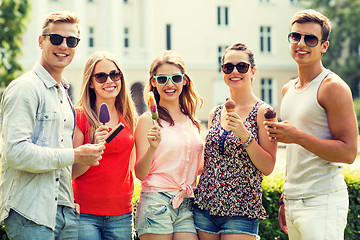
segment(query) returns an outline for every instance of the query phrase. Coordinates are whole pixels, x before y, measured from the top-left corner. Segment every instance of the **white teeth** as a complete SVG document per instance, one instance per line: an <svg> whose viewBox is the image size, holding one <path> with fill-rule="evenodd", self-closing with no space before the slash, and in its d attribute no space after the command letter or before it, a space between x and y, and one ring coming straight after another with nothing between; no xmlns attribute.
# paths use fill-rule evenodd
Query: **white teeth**
<svg viewBox="0 0 360 240"><path fill-rule="evenodd" d="M108 87L104 88L106 90L111 91L109 90L114 90L115 88L115 86L111 86L113 87Z"/></svg>
<svg viewBox="0 0 360 240"><path fill-rule="evenodd" d="M166 93L171 93L175 92L175 90L165 90Z"/></svg>
<svg viewBox="0 0 360 240"><path fill-rule="evenodd" d="M308 52L298 51L299 54L306 54Z"/></svg>
<svg viewBox="0 0 360 240"><path fill-rule="evenodd" d="M65 54L56 54L57 56L64 57L67 55Z"/></svg>
<svg viewBox="0 0 360 240"><path fill-rule="evenodd" d="M234 81L238 81L242 79L240 78L231 78L230 80Z"/></svg>

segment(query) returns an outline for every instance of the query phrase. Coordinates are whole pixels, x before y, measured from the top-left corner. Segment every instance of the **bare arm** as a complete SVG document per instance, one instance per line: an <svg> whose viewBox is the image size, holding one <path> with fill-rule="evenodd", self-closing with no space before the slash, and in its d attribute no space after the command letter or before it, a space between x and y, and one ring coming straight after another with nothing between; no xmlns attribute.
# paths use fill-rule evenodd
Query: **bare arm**
<svg viewBox="0 0 360 240"><path fill-rule="evenodd" d="M202 153L201 159L200 166L197 173L199 176L204 170L204 150ZM212 109L209 115L208 122L208 131L209 131L212 124L212 121L214 113L215 108L213 109Z"/></svg>
<svg viewBox="0 0 360 240"><path fill-rule="evenodd" d="M161 141L161 137L160 128L158 125L154 125L150 115L144 113L139 119L135 132L136 159L135 166L135 171L136 177L142 181L148 176L155 151Z"/></svg>
<svg viewBox="0 0 360 240"><path fill-rule="evenodd" d="M262 105L258 110L257 121L259 132L259 143L253 141L248 145L246 149L251 160L259 171L266 175L270 175L274 168L276 160L276 156L277 144L270 141L267 135L266 130L264 126L264 113L266 106ZM251 134L244 126L243 121L236 112L227 113L226 119L229 120L229 129L232 130L235 135L240 138L242 142L246 142L249 138Z"/></svg>
<svg viewBox="0 0 360 240"><path fill-rule="evenodd" d="M358 133L357 128L357 121L353 107L351 91L347 85L338 76L331 74L325 79L320 87L318 94L318 99L319 103L327 112L329 126L334 139L330 140L320 139L297 129L289 122L285 121L281 123L266 123L266 125L277 128L275 129L269 129L270 137L276 137L276 141L287 143L294 143L299 145L318 156L328 161L346 163L350 164L354 162L357 152L357 137Z"/></svg>
<svg viewBox="0 0 360 240"><path fill-rule="evenodd" d="M84 135L81 131L79 127L76 125L74 133L73 146L75 148L76 148L84 144ZM90 167L91 166L82 166L78 164L74 163L72 167L72 179L75 179L85 173Z"/></svg>
<svg viewBox="0 0 360 240"><path fill-rule="evenodd" d="M95 137L95 144L87 144L83 145L84 143L84 135L78 126L76 126L74 133L73 145L75 154L75 160L72 169L72 180L84 174L91 166L95 166L100 165L98 161L102 159L103 150L105 150L104 141L105 136L106 138L108 126L101 126L96 130Z"/></svg>

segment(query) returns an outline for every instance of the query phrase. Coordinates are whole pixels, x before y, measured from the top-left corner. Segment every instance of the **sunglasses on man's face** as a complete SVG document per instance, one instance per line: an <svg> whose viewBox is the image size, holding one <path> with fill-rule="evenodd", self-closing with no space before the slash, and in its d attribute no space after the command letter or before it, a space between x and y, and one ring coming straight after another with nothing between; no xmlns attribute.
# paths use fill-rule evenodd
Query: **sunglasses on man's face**
<svg viewBox="0 0 360 240"><path fill-rule="evenodd" d="M235 67L239 73L247 73L249 69L250 65L249 63L244 62L240 62L236 64L236 65L232 63L227 63L222 65L222 69L223 73L228 74L232 73Z"/></svg>
<svg viewBox="0 0 360 240"><path fill-rule="evenodd" d="M108 74L104 72L100 72L93 75L92 75L98 83L105 83L107 80L109 76L112 81L118 81L122 78L122 74L121 72L116 70L113 70Z"/></svg>
<svg viewBox="0 0 360 240"><path fill-rule="evenodd" d="M288 39L289 43L294 44L296 44L300 42L302 38L303 37L304 37L304 41L306 45L310 47L314 47L318 45L319 40L317 36L310 34L305 34L305 35L295 32L291 32L290 34L289 32ZM324 42L324 40L321 40L321 42Z"/></svg>
<svg viewBox="0 0 360 240"><path fill-rule="evenodd" d="M155 76L157 75L152 76L156 79L158 85L164 85L168 82L169 78L174 84L178 84L182 83L184 75L185 74L176 74L172 75L169 75L171 76L165 75L161 75Z"/></svg>
<svg viewBox="0 0 360 240"><path fill-rule="evenodd" d="M78 44L80 40L81 39L72 36L66 37L62 36L58 34L44 34L41 36L48 36L50 37L50 41L53 45L57 46L62 44L64 37L66 40L66 42L67 46L71 48L75 48Z"/></svg>

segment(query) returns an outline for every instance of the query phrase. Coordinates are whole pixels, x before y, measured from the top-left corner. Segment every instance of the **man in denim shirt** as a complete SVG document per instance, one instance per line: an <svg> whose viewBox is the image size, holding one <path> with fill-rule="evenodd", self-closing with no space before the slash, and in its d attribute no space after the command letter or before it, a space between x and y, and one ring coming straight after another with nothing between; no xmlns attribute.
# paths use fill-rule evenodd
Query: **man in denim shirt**
<svg viewBox="0 0 360 240"><path fill-rule="evenodd" d="M97 166L105 148L103 144L83 145L75 149L72 148L72 140L75 123L75 112L67 93L69 85L62 76L64 68L70 64L74 56L79 40L79 19L70 12L56 12L48 15L44 22L42 33L38 40L39 46L42 51L40 62L35 64L34 68L12 82L5 91L2 98L0 119L3 142L3 148L1 162L0 197L0 220L5 222L5 228L10 239L77 239L77 226L73 194L71 183L71 167L74 162L88 166Z"/></svg>

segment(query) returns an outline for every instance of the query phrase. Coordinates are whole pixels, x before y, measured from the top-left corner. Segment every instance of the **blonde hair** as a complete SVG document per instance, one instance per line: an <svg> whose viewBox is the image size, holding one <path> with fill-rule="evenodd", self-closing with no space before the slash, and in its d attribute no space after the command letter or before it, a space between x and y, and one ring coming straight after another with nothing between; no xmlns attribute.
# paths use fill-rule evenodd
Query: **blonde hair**
<svg viewBox="0 0 360 240"><path fill-rule="evenodd" d="M67 23L74 24L76 27L78 31L78 34L80 34L80 30L79 25L80 20L79 19L74 13L66 11L60 11L56 12L53 12L49 14L48 14L43 23L42 31L42 35L48 33L49 25L52 23Z"/></svg>
<svg viewBox="0 0 360 240"><path fill-rule="evenodd" d="M85 65L83 74L81 95L79 100L75 107L83 110L90 124L90 137L89 141L92 143L94 139L93 139L96 128L100 126L100 124L96 110L96 95L94 89L90 88L91 81L94 70L97 63L103 60L108 60L114 63L118 70L121 72L120 68L120 64L116 57L107 52L99 51L92 54L89 58ZM115 106L117 110L123 115L123 117L129 126L132 132L134 132L137 116L135 106L130 94L126 86L124 77L122 74L121 81L121 88L120 93L116 96Z"/></svg>
<svg viewBox="0 0 360 240"><path fill-rule="evenodd" d="M175 124L171 116L166 108L159 106L160 96L156 88L152 86L151 82L154 80L153 76L155 75L157 70L161 65L166 64L171 64L177 67L184 75L184 80L186 81L186 85L183 86L183 89L179 97L179 102L180 108L182 113L188 116L196 127L200 130L201 126L200 121L195 118L197 108L199 103L199 107L200 109L203 103L203 99L196 93L194 85L190 78L185 72L185 63L183 59L176 53L172 51L165 51L156 57L153 61L150 67L149 73L150 77L147 85L144 90L144 95L145 103L148 104L147 100L147 96L150 91L153 91L158 107L159 117L158 122L161 127L160 119L170 123L171 127Z"/></svg>

